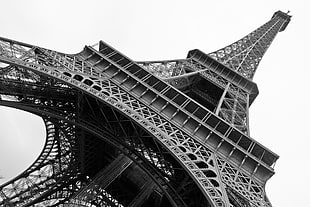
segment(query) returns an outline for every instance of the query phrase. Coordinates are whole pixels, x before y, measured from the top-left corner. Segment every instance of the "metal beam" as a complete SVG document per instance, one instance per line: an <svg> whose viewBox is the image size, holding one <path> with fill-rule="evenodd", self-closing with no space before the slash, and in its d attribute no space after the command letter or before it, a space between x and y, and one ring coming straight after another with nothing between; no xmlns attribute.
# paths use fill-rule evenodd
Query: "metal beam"
<svg viewBox="0 0 310 207"><path fill-rule="evenodd" d="M104 190L107 187L118 177L129 167L132 162L129 158L122 154L121 154L112 162L106 167L99 172L89 184L84 187L75 195L74 195L72 199L79 200L88 201L95 198L100 190Z"/></svg>

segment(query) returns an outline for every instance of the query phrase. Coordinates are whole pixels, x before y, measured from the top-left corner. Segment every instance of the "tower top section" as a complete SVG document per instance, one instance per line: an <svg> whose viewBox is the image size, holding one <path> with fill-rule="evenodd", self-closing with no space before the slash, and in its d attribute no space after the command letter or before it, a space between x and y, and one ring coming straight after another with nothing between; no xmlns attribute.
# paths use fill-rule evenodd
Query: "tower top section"
<svg viewBox="0 0 310 207"><path fill-rule="evenodd" d="M276 11L271 19L260 27L241 39L223 48L209 54L212 58L223 64L232 70L238 73L244 77L251 80L256 72L257 67L263 56L266 51L277 34L285 29L290 21L291 16L281 11Z"/></svg>
<svg viewBox="0 0 310 207"><path fill-rule="evenodd" d="M273 16L272 15L272 19L275 18L279 18L285 20L285 22L282 26L279 31L280 32L284 31L287 26L289 23L292 16L287 14L289 13L289 11L286 13L283 12L279 10L280 11L275 12Z"/></svg>

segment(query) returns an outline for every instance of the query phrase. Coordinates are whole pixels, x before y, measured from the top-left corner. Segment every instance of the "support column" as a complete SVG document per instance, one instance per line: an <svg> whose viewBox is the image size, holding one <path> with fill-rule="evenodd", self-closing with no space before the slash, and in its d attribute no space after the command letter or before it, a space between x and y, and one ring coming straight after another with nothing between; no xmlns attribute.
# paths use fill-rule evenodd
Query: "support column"
<svg viewBox="0 0 310 207"><path fill-rule="evenodd" d="M215 114L218 115L219 115L219 112L223 103L225 97L230 86L230 84L229 82L226 86L224 91L218 103Z"/></svg>
<svg viewBox="0 0 310 207"><path fill-rule="evenodd" d="M249 121L249 108L250 106L249 105L250 101L249 96L251 95L247 94L247 98L246 109L246 123L247 127L246 125L247 129L247 135L250 137Z"/></svg>

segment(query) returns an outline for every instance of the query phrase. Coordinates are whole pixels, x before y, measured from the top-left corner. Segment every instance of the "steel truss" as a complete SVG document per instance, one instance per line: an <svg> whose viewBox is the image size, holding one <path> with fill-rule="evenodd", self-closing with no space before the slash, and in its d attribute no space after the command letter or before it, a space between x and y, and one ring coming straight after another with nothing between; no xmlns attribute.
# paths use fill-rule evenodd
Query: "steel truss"
<svg viewBox="0 0 310 207"><path fill-rule="evenodd" d="M271 206L264 189L265 183L273 174L273 166L278 156L248 136L248 107L257 94L256 85L246 78L252 77L263 53L268 47L276 33L284 29L289 20L289 15L277 12L270 22L249 36L259 38L250 47L247 41L234 54L227 52L225 58L221 55L215 56L222 62L238 72L241 76L208 56L196 50L190 51L188 59L162 62L134 62L104 42L100 42L99 52L87 45L82 52L75 55L69 55L0 37L0 60L3 64L0 73L1 105L13 107L34 113L44 118L47 132L46 144L41 154L31 167L17 177L0 187L0 204L8 206L135 206L146 205L150 202L155 206L252 206ZM208 94L191 84L204 79L221 89L223 95ZM259 58L254 60L255 67L243 69L253 64L252 59L262 40L265 44ZM195 95L200 97L201 101L196 101L188 94L187 90L193 90ZM230 65L239 57L243 58L238 67ZM125 191L119 187L133 186ZM250 75L239 70L253 71ZM203 106L204 101L209 103L211 107Z"/></svg>
<svg viewBox="0 0 310 207"><path fill-rule="evenodd" d="M199 62L195 56L191 55L192 51L190 51L187 58L188 59L176 60L138 62L138 63L153 74L163 78L168 83L180 89L193 85L194 80L189 80L190 77L196 75L198 70L201 76L212 82L225 90L221 100L208 100L218 107L213 111L226 121L244 133L249 134L249 118L248 111L250 103L251 103L250 98L253 94L243 88L238 82L234 83L225 75L217 70L218 65L206 64ZM258 65L264 54L277 34L285 29L290 20L290 16L282 12L278 11L274 15L271 20L246 36L230 45L207 55L223 64L230 69L236 72L247 79L252 80ZM258 91L253 95L257 96Z"/></svg>
<svg viewBox="0 0 310 207"><path fill-rule="evenodd" d="M127 151L130 149L136 153L126 154L132 158L132 159L139 160L138 156L142 157L143 161L141 160L139 164L145 163L143 167L147 169L148 173L154 173L150 175L159 183L160 188L169 188L172 190L164 189L165 191L169 191L169 195L178 196L174 190L166 180L169 177L163 177L163 173L167 174L170 178L172 175L171 171L171 167L165 167L168 162L162 156L162 149L158 148L159 146L157 145L157 152L150 152L151 149L143 147L142 137L138 140L134 140L138 135L126 136L123 135L122 138L128 140L120 140L125 146L127 142ZM50 101L44 103L44 106L40 105L43 103L37 99L32 99L22 100L17 98L12 101L2 101L2 105L14 107L29 111L38 114L42 116L51 116L57 119L60 119L66 123L68 122L76 127L85 128L100 137L104 137L111 143L111 136L117 136L106 133L112 130L103 131L94 123L98 123L99 120L93 120L89 117L83 119L82 120L80 116L78 123L77 121L73 122L74 119L71 117L75 117L75 115L70 113L58 109L60 108L48 107L47 103L53 103ZM86 186L83 187L83 189L79 190L83 184L82 181L87 182L77 175L76 179L79 180L79 185L76 186L76 189L72 189L68 194L59 193L65 189L57 189L61 191L56 193L57 195L50 196L46 198L39 204L44 206L53 204L58 206L61 202L60 203L59 199L70 198L70 193L72 194L78 192L69 201L62 205L66 206L76 204L84 204L87 206L92 206L94 202L94 196L102 199L96 204L101 206L103 201L120 207L121 204L116 204L119 202L106 192L105 191L101 192L101 196L92 194L92 204L88 204L89 200L82 199L76 200L76 198L87 197L89 192L85 192ZM119 126L113 126L122 128L122 126L129 122L131 124L130 120L124 120L122 121L115 121L114 125L115 124L119 124ZM91 183L96 181L95 177L87 186L92 190L97 189ZM185 206L185 204L182 204L182 201L172 201L176 202L175 206ZM163 172L156 175L154 165L158 168ZM183 171L179 165L176 169L173 170L174 172ZM20 203L9 203L15 206L23 205ZM113 125L113 121L109 120L111 121L105 123L111 126ZM122 149L117 143L114 143L115 146L120 147L120 150L126 151L126 149ZM151 162L152 165L147 166L146 162ZM181 197L186 198L184 191ZM77 174L82 174L80 168ZM20 83L20 87L22 88L24 83ZM30 176L27 178L30 179L32 183L32 177ZM32 168L36 169L36 163ZM102 191L104 189L98 189L98 191ZM8 183L7 188L11 187ZM26 92L24 89L22 95ZM109 113L117 113L113 111ZM113 130L119 131L117 128ZM136 146L128 146L129 144ZM62 156L58 154L57 157ZM152 138L149 135L148 138ZM105 176L104 179L108 179ZM96 183L94 184L98 185L97 181ZM174 198L176 199L180 199L182 198ZM146 134L143 135L145 138ZM44 187L41 191L45 189ZM179 193L182 193L180 190ZM68 121L68 119L72 121ZM121 122L125 121L125 123ZM179 185L180 187L183 185ZM73 180L73 178L70 179ZM28 187L31 188L31 186Z"/></svg>

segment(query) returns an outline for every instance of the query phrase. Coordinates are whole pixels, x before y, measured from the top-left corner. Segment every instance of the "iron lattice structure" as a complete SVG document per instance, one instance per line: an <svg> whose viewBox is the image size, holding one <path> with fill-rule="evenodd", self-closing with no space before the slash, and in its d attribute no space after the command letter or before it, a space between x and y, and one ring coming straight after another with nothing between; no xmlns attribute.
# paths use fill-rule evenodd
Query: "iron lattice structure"
<svg viewBox="0 0 310 207"><path fill-rule="evenodd" d="M0 187L0 206L7 206L150 206L159 207L174 206L251 207L272 206L266 197L265 186L267 180L275 173L273 168L278 156L249 136L248 119L248 110L258 93L257 85L251 80L262 57L277 33L285 29L290 20L289 14L277 11L267 23L235 43L208 55L198 50L190 51L186 59L179 60L144 62L135 62L105 43L101 41L97 50L87 45L79 54L71 55L0 37L0 83L1 105L28 111L42 117L46 126L46 142L43 150L35 162L22 173Z"/></svg>

